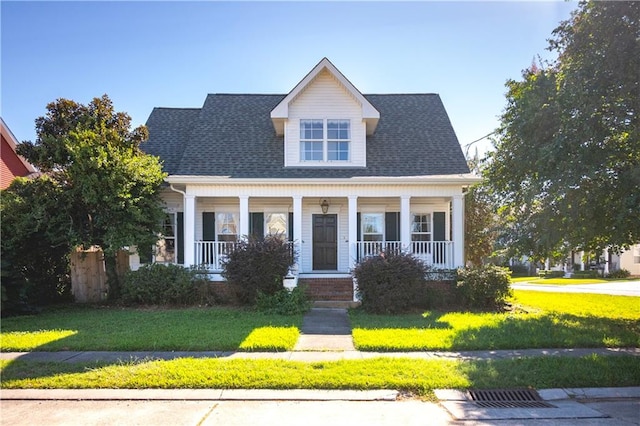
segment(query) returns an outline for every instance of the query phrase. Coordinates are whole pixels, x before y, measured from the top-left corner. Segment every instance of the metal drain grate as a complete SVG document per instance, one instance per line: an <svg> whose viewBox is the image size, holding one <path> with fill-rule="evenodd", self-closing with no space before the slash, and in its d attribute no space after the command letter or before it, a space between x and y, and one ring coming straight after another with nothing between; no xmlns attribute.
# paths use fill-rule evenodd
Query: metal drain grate
<svg viewBox="0 0 640 426"><path fill-rule="evenodd" d="M554 408L556 407L544 401L535 390L525 389L496 389L494 390L471 390L467 391L467 398L478 406L484 408Z"/></svg>

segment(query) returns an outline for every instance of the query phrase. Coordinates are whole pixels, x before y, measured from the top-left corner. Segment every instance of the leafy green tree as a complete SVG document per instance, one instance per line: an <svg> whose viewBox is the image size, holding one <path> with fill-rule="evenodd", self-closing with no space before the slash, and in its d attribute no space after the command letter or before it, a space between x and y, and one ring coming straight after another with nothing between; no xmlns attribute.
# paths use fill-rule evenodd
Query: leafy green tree
<svg viewBox="0 0 640 426"><path fill-rule="evenodd" d="M554 30L549 49L558 52L558 60L540 67L534 66L524 71L522 81L508 81L507 106L501 118L497 141L484 174L495 197L501 201L501 213L506 225L504 238L512 243L517 252L544 257L577 248L598 251L608 246L616 250L640 241L640 190L640 82L640 2L583 2L570 18Z"/></svg>
<svg viewBox="0 0 640 426"><path fill-rule="evenodd" d="M0 223L2 235L0 242L2 257L2 315L21 312L25 305L40 305L61 301L70 297L68 222L64 215L60 215L61 208L64 204L60 188L47 175L35 180L17 178L1 195L0 212L3 218Z"/></svg>
<svg viewBox="0 0 640 426"><path fill-rule="evenodd" d="M495 209L495 204L486 186L485 182L480 182L470 187L465 197L465 252L467 260L471 263L476 266L480 265L493 254L496 241L498 224ZM468 161L469 169L477 173L481 173L481 163L476 152L476 156Z"/></svg>
<svg viewBox="0 0 640 426"><path fill-rule="evenodd" d="M163 214L158 190L165 176L157 157L147 155L139 148L148 135L144 125L131 130L131 118L124 112L115 112L110 99L105 95L85 105L61 98L47 106L47 115L36 120L37 139L35 143L25 142L18 145L18 152L47 175L60 191L59 215L68 223L67 237L70 246L100 246L104 253L110 299L117 298L121 289L116 269L116 252L126 246L150 244L155 240Z"/></svg>

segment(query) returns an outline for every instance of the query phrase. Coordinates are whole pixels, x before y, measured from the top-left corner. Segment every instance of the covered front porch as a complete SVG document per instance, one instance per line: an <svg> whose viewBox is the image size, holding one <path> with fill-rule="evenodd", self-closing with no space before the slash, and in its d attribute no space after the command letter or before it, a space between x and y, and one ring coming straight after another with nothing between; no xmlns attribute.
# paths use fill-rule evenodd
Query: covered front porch
<svg viewBox="0 0 640 426"><path fill-rule="evenodd" d="M265 182L249 184L215 184L171 185L171 190L164 194L168 216L165 235L155 260L199 267L208 271L211 279L221 279L222 262L238 240L250 235L259 236L278 233L288 240L298 256L297 262L291 272L294 277L348 277L357 263L370 256L376 256L385 251L412 253L434 269L453 269L464 264L463 249L464 210L463 187L459 184L441 185L427 185L422 182L405 181L401 184L348 184L330 185L325 182L315 182L300 184L285 184L281 182ZM171 253L162 253L162 247L170 249Z"/></svg>

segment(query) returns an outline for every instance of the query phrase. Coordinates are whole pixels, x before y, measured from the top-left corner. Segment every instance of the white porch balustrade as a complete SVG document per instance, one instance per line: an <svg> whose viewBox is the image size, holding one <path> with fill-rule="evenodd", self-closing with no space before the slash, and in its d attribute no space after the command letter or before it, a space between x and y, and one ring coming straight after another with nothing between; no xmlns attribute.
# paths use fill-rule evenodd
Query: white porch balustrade
<svg viewBox="0 0 640 426"><path fill-rule="evenodd" d="M195 250L196 264L199 268L217 272L222 270L223 262L226 258L226 256L234 250L238 244L237 242L226 242L204 241L195 241ZM289 243L290 250L294 250L296 246L292 243Z"/></svg>
<svg viewBox="0 0 640 426"><path fill-rule="evenodd" d="M454 269L453 246L453 241L412 241L408 250L403 249L400 241L389 241L385 242L375 241L361 241L356 243L357 263L369 257L379 255L383 252L395 252L393 253L407 252L411 253L416 257L429 266L440 269Z"/></svg>
<svg viewBox="0 0 640 426"><path fill-rule="evenodd" d="M226 242L204 241L195 241L195 256L196 264L201 268L212 271L218 271L222 270L222 262L230 252L232 252L237 244L236 242Z"/></svg>
<svg viewBox="0 0 640 426"><path fill-rule="evenodd" d="M409 252L426 264L434 268L443 269L455 269L453 245L453 241L411 241ZM195 253L196 263L199 267L212 271L221 271L223 259L236 247L237 242L195 241ZM355 243L357 256L356 263L373 256L378 256L384 252L391 252L396 253L405 252L400 241L360 241Z"/></svg>

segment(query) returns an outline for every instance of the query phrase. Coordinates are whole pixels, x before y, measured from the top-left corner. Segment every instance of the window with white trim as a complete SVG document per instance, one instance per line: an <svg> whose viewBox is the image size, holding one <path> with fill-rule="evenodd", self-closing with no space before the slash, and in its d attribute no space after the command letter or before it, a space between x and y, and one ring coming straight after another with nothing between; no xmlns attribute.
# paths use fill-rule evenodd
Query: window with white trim
<svg viewBox="0 0 640 426"><path fill-rule="evenodd" d="M362 241L383 241L384 237L384 217L383 213L362 213L361 217L362 227Z"/></svg>
<svg viewBox="0 0 640 426"><path fill-rule="evenodd" d="M265 219L265 235L280 235L284 238L288 237L287 236L288 226L287 222L288 214L286 213L267 213Z"/></svg>
<svg viewBox="0 0 640 426"><path fill-rule="evenodd" d="M345 162L350 161L351 141L350 120L340 119L302 119L300 122L300 160L306 162L314 161L317 162Z"/></svg>
<svg viewBox="0 0 640 426"><path fill-rule="evenodd" d="M411 229L412 241L432 241L431 218L430 212L425 214L413 214L412 217Z"/></svg>
<svg viewBox="0 0 640 426"><path fill-rule="evenodd" d="M640 244L639 244L634 247L634 263L639 264L640 264Z"/></svg>
<svg viewBox="0 0 640 426"><path fill-rule="evenodd" d="M238 215L234 213L221 212L217 214L216 220L217 232L217 240L220 242L233 242L237 240L238 236Z"/></svg>
<svg viewBox="0 0 640 426"><path fill-rule="evenodd" d="M155 259L155 262L162 263L175 263L177 258L176 247L176 228L177 226L175 213L166 213L162 225L161 236L157 243Z"/></svg>

